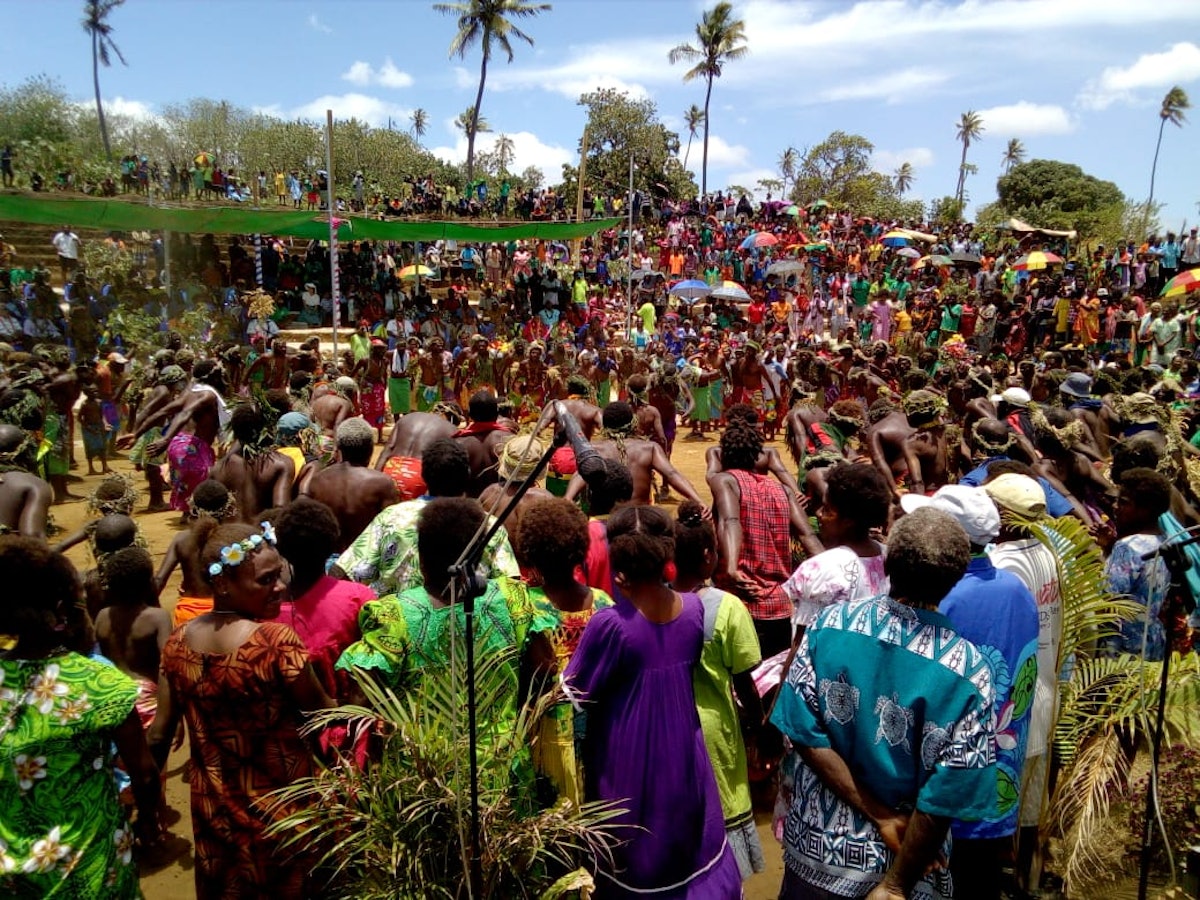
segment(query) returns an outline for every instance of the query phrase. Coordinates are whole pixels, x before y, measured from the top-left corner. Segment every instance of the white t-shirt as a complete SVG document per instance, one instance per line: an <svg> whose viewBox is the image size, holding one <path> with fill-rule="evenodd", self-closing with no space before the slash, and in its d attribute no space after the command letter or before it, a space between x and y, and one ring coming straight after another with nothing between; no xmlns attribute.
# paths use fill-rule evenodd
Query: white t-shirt
<svg viewBox="0 0 1200 900"><path fill-rule="evenodd" d="M1062 639L1062 608L1056 559L1053 553L1038 540L1030 538L1005 542L993 546L988 555L996 568L1008 571L1016 575L1035 597L1039 616L1039 626L1037 660L1038 674L1027 741L1026 756L1046 754L1058 695L1057 659Z"/></svg>
<svg viewBox="0 0 1200 900"><path fill-rule="evenodd" d="M80 239L72 232L64 232L56 233L51 242L59 255L67 259L78 260L80 249Z"/></svg>

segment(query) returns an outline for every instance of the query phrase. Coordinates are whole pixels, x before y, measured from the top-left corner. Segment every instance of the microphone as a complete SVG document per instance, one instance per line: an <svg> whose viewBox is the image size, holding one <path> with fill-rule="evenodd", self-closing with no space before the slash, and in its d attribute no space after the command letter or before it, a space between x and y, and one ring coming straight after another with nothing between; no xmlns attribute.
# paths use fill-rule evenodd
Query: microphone
<svg viewBox="0 0 1200 900"><path fill-rule="evenodd" d="M604 460L593 446L583 435L578 421L568 410L562 401L555 401L554 408L557 425L557 435L570 445L575 456L577 471L584 480L590 484L596 479L604 477L606 469Z"/></svg>

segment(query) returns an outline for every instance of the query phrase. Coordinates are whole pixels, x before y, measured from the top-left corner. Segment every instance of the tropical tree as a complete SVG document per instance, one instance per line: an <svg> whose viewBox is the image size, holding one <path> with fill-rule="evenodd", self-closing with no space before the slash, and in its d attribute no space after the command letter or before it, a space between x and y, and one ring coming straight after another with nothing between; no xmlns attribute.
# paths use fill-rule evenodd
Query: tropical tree
<svg viewBox="0 0 1200 900"><path fill-rule="evenodd" d="M985 129L982 117L972 109L962 114L956 128L956 139L962 142L962 155L959 170L959 174L955 197L960 206L965 205L965 182L967 174L967 154L971 142L979 139Z"/></svg>
<svg viewBox="0 0 1200 900"><path fill-rule="evenodd" d="M415 138L419 141L425 134L428 128L428 112L422 108L418 107L411 112L410 123L410 129Z"/></svg>
<svg viewBox="0 0 1200 900"><path fill-rule="evenodd" d="M690 147L700 128L704 124L706 117L704 111L693 103L685 112L684 117L684 124L688 131L688 141L684 161L684 165L686 168L690 152Z"/></svg>
<svg viewBox="0 0 1200 900"><path fill-rule="evenodd" d="M99 66L110 67L113 53L123 65L128 65L113 37L113 27L108 21L108 17L112 11L123 4L125 0L86 0L84 7L84 17L81 22L82 27L91 37L92 47L93 79L97 114L104 151L107 157L111 158L111 150L106 120L103 111L99 75Z"/></svg>
<svg viewBox="0 0 1200 900"><path fill-rule="evenodd" d="M778 166L783 184L782 195L787 196L788 182L795 183L799 161L799 155L795 148L790 146L781 153L778 162Z"/></svg>
<svg viewBox="0 0 1200 900"><path fill-rule="evenodd" d="M490 124L484 117L478 116L474 107L469 107L456 118L454 127L468 135L470 144L473 144L473 135L480 133L486 133L491 131Z"/></svg>
<svg viewBox="0 0 1200 900"><path fill-rule="evenodd" d="M1021 164L1025 161L1026 152L1023 143L1017 138L1011 138L1008 142L1004 153L1002 159L1005 174L1009 174L1014 166Z"/></svg>
<svg viewBox="0 0 1200 900"><path fill-rule="evenodd" d="M905 193L910 189L915 178L914 170L911 162L905 161L897 168L893 174L893 178L897 194L902 198Z"/></svg>
<svg viewBox="0 0 1200 900"><path fill-rule="evenodd" d="M1160 127L1152 166L1149 199L1149 203L1153 204L1157 164L1165 126L1168 121L1180 128L1186 119L1185 111L1190 108L1190 101L1186 93L1180 86L1176 85L1169 90L1164 97L1159 111L1160 119Z"/></svg>
<svg viewBox="0 0 1200 900"><path fill-rule="evenodd" d="M465 59L468 50L477 42L481 48L480 75L475 103L470 109L473 117L466 131L468 144L466 166L466 177L468 184L473 178L475 137L478 132L478 117L481 106L489 61L497 49L505 54L510 64L514 57L512 39L517 38L533 47L534 39L514 24L513 20L531 18L552 8L549 3L531 3L524 0L463 0L453 3L434 3L433 8L438 12L456 17L458 29L449 47L449 55Z"/></svg>
<svg viewBox="0 0 1200 900"><path fill-rule="evenodd" d="M700 22L695 25L696 44L684 43L673 48L667 56L671 65L684 60L694 64L682 77L686 83L702 76L706 81L706 89L703 113L703 154L701 178L701 195L707 194L707 170L710 124L710 103L713 81L721 76L724 67L727 63L744 57L748 51L745 42L745 25L743 20L733 18L733 6L728 2L721 0L710 10L705 11Z"/></svg>
<svg viewBox="0 0 1200 900"><path fill-rule="evenodd" d="M502 133L498 135L494 145L493 150L497 157L499 173L503 174L507 172L509 163L513 160L515 149L515 145L513 141L507 134Z"/></svg>

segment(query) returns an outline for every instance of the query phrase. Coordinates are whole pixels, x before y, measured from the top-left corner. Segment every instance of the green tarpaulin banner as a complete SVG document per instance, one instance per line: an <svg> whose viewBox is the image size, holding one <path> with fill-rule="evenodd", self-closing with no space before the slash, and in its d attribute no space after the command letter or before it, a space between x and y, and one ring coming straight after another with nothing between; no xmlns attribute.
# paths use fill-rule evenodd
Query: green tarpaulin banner
<svg viewBox="0 0 1200 900"><path fill-rule="evenodd" d="M39 197L17 194L0 194L0 220L60 227L65 224L103 230L130 231L134 230L247 235L256 233L327 240L329 236L328 214L292 210L276 211L239 207L213 207L185 208L160 206L126 201L77 198ZM580 239L620 224L624 219L612 218L573 223L534 222L493 226L454 221L391 221L351 215L339 215L338 241L368 240L415 241L454 240L466 242L482 242L537 239L561 241Z"/></svg>

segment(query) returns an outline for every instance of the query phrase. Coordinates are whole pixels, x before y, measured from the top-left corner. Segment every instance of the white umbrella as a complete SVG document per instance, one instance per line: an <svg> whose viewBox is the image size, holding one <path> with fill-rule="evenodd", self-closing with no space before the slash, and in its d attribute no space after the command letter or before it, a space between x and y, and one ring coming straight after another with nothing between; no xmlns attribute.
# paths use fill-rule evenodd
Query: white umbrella
<svg viewBox="0 0 1200 900"><path fill-rule="evenodd" d="M772 263L768 268L767 273L773 275L785 275L798 272L803 271L805 267L803 263L797 260L787 259L783 259Z"/></svg>
<svg viewBox="0 0 1200 900"><path fill-rule="evenodd" d="M739 285L735 283L726 281L711 293L709 297L737 301L749 301L751 298L747 291Z"/></svg>

